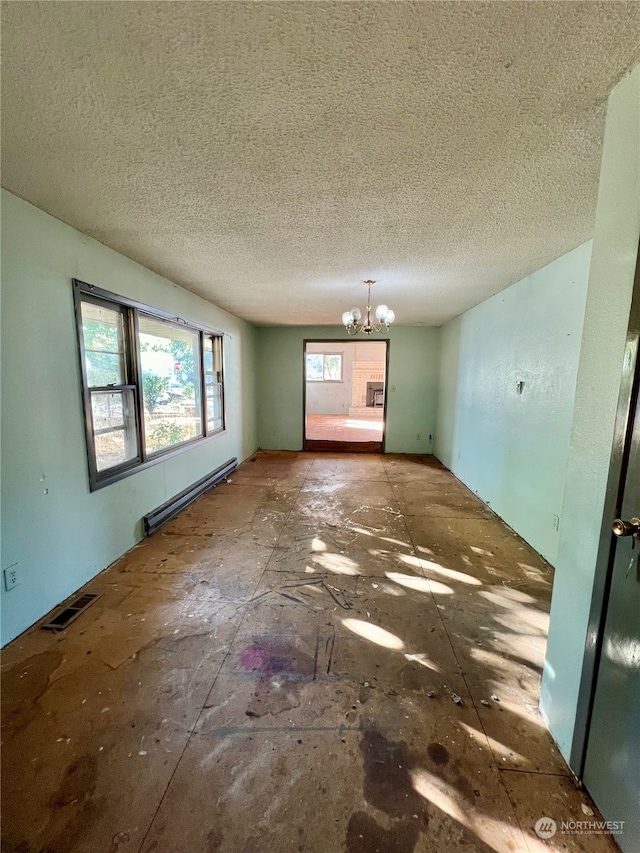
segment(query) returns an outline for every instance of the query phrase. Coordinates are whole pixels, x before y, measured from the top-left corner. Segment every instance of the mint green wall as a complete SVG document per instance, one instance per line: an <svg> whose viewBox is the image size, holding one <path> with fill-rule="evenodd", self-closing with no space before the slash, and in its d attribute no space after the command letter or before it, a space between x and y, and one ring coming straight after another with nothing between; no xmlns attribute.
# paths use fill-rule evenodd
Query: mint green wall
<svg viewBox="0 0 640 853"><path fill-rule="evenodd" d="M580 342L589 269L591 246L588 242L465 313L442 328L438 417L435 452L438 458L550 562L555 563L558 538L553 519L561 514ZM517 382L523 382L522 394L518 392Z"/></svg>
<svg viewBox="0 0 640 853"><path fill-rule="evenodd" d="M232 456L244 459L257 448L255 401L255 328L140 266L10 194L2 192L2 568L17 564L21 582L9 592L2 589L2 643L9 641L131 547L142 537L142 516ZM227 429L223 435L95 492L89 493L71 280L73 276L152 306L224 330L232 336L225 338Z"/></svg>
<svg viewBox="0 0 640 853"><path fill-rule="evenodd" d="M432 444L428 436L434 433L436 416L438 371L439 329L428 327L392 327L389 333L390 355L388 386L386 452L432 453ZM263 327L258 329L258 362L257 375L259 427L259 446L265 449L301 450L303 440L303 340L308 339L346 339L344 331L337 327Z"/></svg>
<svg viewBox="0 0 640 853"><path fill-rule="evenodd" d="M566 478L563 512L551 611L551 619L541 698L541 707L559 747L568 760L571 750L593 582L603 514L603 509L640 231L640 65L612 91L608 104L589 282Z"/></svg>

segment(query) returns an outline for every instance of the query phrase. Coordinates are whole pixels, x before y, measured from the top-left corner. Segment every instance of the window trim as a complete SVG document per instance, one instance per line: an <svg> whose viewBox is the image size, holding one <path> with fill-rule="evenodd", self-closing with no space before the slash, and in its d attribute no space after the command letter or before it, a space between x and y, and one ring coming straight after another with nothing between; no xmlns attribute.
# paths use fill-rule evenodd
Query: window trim
<svg viewBox="0 0 640 853"><path fill-rule="evenodd" d="M304 365L305 369L305 381L311 383L318 384L322 383L329 384L335 384L344 383L344 350L339 351L306 352L305 353L305 361ZM327 355L340 355L340 379L324 379L324 360ZM307 375L307 357L310 356L318 355L322 356L323 362L323 379L309 379Z"/></svg>
<svg viewBox="0 0 640 853"><path fill-rule="evenodd" d="M211 440L226 432L227 422L225 384L225 357L224 334L222 330L184 319L123 296L74 278L72 278L78 354L80 366L80 377L84 416L85 439L90 492L94 491L191 449L195 446ZM200 357L200 412L202 421L202 434L166 449L150 453L146 451L144 429L144 404L142 390L141 352L138 342L138 319L140 312L180 328L187 328L198 333ZM124 327L126 385L100 387L88 386L82 316L82 305L85 301L121 311L124 317ZM138 455L134 458L101 472L97 471L91 394L98 390L113 391L133 389ZM206 335L222 338L221 348L222 426L214 430L208 429L205 392L204 339Z"/></svg>

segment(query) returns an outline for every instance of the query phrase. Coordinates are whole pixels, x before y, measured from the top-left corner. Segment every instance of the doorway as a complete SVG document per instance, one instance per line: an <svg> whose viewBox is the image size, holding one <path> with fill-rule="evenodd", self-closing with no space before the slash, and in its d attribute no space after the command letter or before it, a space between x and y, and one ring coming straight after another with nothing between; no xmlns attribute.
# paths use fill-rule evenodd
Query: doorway
<svg viewBox="0 0 640 853"><path fill-rule="evenodd" d="M363 452L384 452L386 417L386 380L388 369L389 341L304 340L304 450Z"/></svg>

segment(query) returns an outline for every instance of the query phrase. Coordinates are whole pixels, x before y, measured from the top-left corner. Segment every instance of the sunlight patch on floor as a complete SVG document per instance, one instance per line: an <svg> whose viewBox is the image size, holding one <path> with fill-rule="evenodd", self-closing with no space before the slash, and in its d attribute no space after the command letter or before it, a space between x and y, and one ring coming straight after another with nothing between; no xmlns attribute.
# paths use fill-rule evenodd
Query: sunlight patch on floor
<svg viewBox="0 0 640 853"><path fill-rule="evenodd" d="M391 649L397 650L401 650L405 648L404 642L397 636L379 626L370 623L363 620L351 618L347 618L342 620L343 625L352 632L380 646Z"/></svg>

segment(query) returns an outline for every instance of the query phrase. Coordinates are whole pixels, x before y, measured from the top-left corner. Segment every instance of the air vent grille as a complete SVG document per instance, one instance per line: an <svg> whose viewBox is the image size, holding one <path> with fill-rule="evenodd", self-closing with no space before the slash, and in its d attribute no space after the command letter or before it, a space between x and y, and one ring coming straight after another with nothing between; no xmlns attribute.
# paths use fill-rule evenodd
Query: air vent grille
<svg viewBox="0 0 640 853"><path fill-rule="evenodd" d="M100 594L85 593L77 599L71 604L57 611L53 618L43 625L43 629L58 631L65 628L98 598Z"/></svg>

